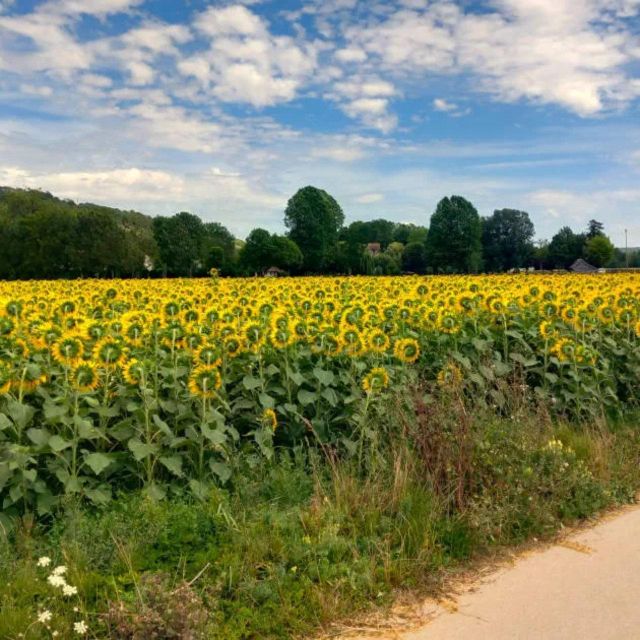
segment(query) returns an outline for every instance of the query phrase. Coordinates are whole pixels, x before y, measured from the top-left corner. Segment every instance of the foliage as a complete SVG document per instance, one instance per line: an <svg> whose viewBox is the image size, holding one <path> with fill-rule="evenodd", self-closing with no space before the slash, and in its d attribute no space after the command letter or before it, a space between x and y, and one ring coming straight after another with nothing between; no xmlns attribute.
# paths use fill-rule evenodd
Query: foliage
<svg viewBox="0 0 640 640"><path fill-rule="evenodd" d="M467 273L476 272L480 269L482 262L481 223L477 210L470 202L459 196L450 196L442 199L438 204L436 210L431 218L429 233L427 237L427 257L429 264L434 270L447 273Z"/></svg>
<svg viewBox="0 0 640 640"><path fill-rule="evenodd" d="M344 213L336 200L325 191L312 186L308 186L299 190L288 202L285 212L285 224L289 230L289 237L298 245L303 255L303 270L316 273L330 270L335 263L337 250L339 232L344 222Z"/></svg>
<svg viewBox="0 0 640 640"><path fill-rule="evenodd" d="M582 234L576 234L570 228L565 226L556 233L551 240L547 249L547 259L549 263L553 268L562 269L566 269L577 259L583 256L583 248L586 237Z"/></svg>
<svg viewBox="0 0 640 640"><path fill-rule="evenodd" d="M586 241L584 251L586 260L597 267L603 267L609 263L613 257L614 253L614 247L608 237L602 234L598 235L595 235Z"/></svg>
<svg viewBox="0 0 640 640"><path fill-rule="evenodd" d="M254 229L249 235L239 254L239 265L242 271L248 274L262 273L270 267L274 266L287 271L294 271L302 265L303 257L299 247L289 238L270 233L263 229Z"/></svg>
<svg viewBox="0 0 640 640"><path fill-rule="evenodd" d="M315 278L281 281L232 279L0 283L0 493L4 525L24 512L51 513L66 496L81 496L98 505L110 501L114 491L141 488L157 498L187 489L197 497L228 481L245 455L273 457L274 447L296 445L309 437L358 457L376 436L362 426L387 393L418 375L435 381L453 357L463 379L472 381L476 401L502 407L503 398L492 385L517 373L539 399L559 414L589 417L620 414L636 404L640 369L640 317L638 279L633 275L605 276L387 278ZM370 374L383 368L382 385L371 385Z"/></svg>
<svg viewBox="0 0 640 640"><path fill-rule="evenodd" d="M482 237L484 264L486 270L492 272L501 272L516 268L528 267L533 254L534 226L529 217L528 213L510 209L495 210L493 215L482 220Z"/></svg>
<svg viewBox="0 0 640 640"><path fill-rule="evenodd" d="M402 266L405 271L416 273L424 273L427 265L426 254L424 244L416 242L412 242L405 246L402 253Z"/></svg>
<svg viewBox="0 0 640 640"><path fill-rule="evenodd" d="M0 637L51 638L46 625L37 621L53 590L42 578L51 571L37 567L37 557L47 555L53 566L64 563L78 595L51 608L51 628L67 629L80 619L86 621L92 638L166 637L219 640L307 637L316 629L376 604L390 603L395 588L429 589L437 572L497 545L517 543L530 536L544 536L607 505L632 500L640 481L640 437L636 427L613 423L554 423L517 384L493 387L504 393L507 415L475 403L473 382L456 377L450 364L446 380L411 385L388 396L386 406L370 413L367 424L380 438L364 473L356 460L308 447L280 451L270 460L248 460L225 489L213 489L200 501L181 494L160 503L138 493L129 493L110 504L90 510L70 500L49 527L27 522L0 545L1 600Z"/></svg>

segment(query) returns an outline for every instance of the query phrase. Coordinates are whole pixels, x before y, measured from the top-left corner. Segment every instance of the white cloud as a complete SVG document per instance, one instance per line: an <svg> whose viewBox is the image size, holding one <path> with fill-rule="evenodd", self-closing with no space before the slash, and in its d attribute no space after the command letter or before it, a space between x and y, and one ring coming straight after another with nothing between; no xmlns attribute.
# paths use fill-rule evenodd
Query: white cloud
<svg viewBox="0 0 640 640"><path fill-rule="evenodd" d="M457 111L458 107L455 103L448 102L447 100L441 98L437 98L433 100L433 107L436 111L445 112L450 112Z"/></svg>
<svg viewBox="0 0 640 640"><path fill-rule="evenodd" d="M258 108L289 101L295 98L299 90L316 69L318 52L312 43L298 43L289 36L272 36L264 20L244 6L236 5L223 8L211 7L197 17L194 23L195 28L209 39L209 47L181 60L178 64L178 69L184 76L196 79L203 91L224 102L246 102Z"/></svg>
<svg viewBox="0 0 640 640"><path fill-rule="evenodd" d="M630 78L625 66L637 57L637 37L622 19L637 15L640 4L634 0L494 0L495 11L464 13L459 4L448 0L426 4L423 10L399 9L376 24L368 26L353 25L346 30L349 46L365 50L374 59L369 64L380 72L381 67L394 77L471 73L476 78L477 86L499 100L509 102L525 99L535 102L557 104L582 116L594 115L608 108L624 105L640 94L640 87L635 78Z"/></svg>
<svg viewBox="0 0 640 640"><path fill-rule="evenodd" d="M66 197L81 200L93 199L104 203L106 193L111 202L130 198L134 200L160 200L174 197L184 190L184 180L161 171L145 170L137 168L117 169L102 171L84 171L36 174L16 167L1 167L0 172L0 183L17 187L42 189L53 192L60 197Z"/></svg>
<svg viewBox="0 0 640 640"><path fill-rule="evenodd" d="M364 194L359 196L355 198L355 202L362 204L372 204L380 202L384 200L384 195L380 193L370 193Z"/></svg>

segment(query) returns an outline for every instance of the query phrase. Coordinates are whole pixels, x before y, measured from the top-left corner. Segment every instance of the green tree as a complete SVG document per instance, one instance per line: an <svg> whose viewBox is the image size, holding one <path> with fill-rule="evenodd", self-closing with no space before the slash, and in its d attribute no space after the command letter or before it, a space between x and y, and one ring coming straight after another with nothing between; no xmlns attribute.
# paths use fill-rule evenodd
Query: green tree
<svg viewBox="0 0 640 640"><path fill-rule="evenodd" d="M405 271L416 273L424 273L427 265L425 248L424 244L417 242L413 242L406 245L402 253L402 266Z"/></svg>
<svg viewBox="0 0 640 640"><path fill-rule="evenodd" d="M585 244L584 251L586 260L597 267L603 267L610 262L614 255L615 247L607 236L598 234L588 239Z"/></svg>
<svg viewBox="0 0 640 640"><path fill-rule="evenodd" d="M569 227L565 226L558 231L552 238L547 249L547 259L550 266L554 268L566 269L577 259L582 257L585 238L584 234L576 234Z"/></svg>
<svg viewBox="0 0 640 640"><path fill-rule="evenodd" d="M593 219L589 221L588 226L587 235L587 239L593 238L597 236L604 235L604 224L596 220Z"/></svg>
<svg viewBox="0 0 640 640"><path fill-rule="evenodd" d="M270 233L264 229L257 228L252 230L240 252L239 261L241 269L245 274L262 273L269 268L274 266L287 271L295 271L302 265L303 257L299 247L290 238Z"/></svg>
<svg viewBox="0 0 640 640"><path fill-rule="evenodd" d="M482 260L481 223L478 213L474 206L464 198L456 195L443 198L438 204L436 210L432 216L426 243L427 247L427 259L429 264L435 271L465 273L476 272L481 268Z"/></svg>
<svg viewBox="0 0 640 640"><path fill-rule="evenodd" d="M299 190L288 202L285 213L285 224L289 231L289 237L298 245L303 255L303 270L309 272L325 272L335 267L338 247L339 232L344 222L344 213L336 200L325 191L312 186L308 186Z"/></svg>
<svg viewBox="0 0 640 640"><path fill-rule="evenodd" d="M425 243L428 235L428 228L410 223L395 223L392 239L395 242L399 242L405 245L414 242Z"/></svg>
<svg viewBox="0 0 640 640"><path fill-rule="evenodd" d="M527 266L532 259L534 250L533 241L535 229L528 213L511 209L494 210L493 215L482 220L482 238L484 266L488 271L498 272Z"/></svg>
<svg viewBox="0 0 640 640"><path fill-rule="evenodd" d="M153 222L154 228L154 234L158 247L161 264L167 275L178 276L191 276L198 272L204 272L203 249L206 234L204 225L198 216L185 212L181 212L171 217L156 217Z"/></svg>
<svg viewBox="0 0 640 640"><path fill-rule="evenodd" d="M273 265L290 272L295 272L303 265L303 255L300 249L296 243L288 237L279 235L272 235L273 257Z"/></svg>

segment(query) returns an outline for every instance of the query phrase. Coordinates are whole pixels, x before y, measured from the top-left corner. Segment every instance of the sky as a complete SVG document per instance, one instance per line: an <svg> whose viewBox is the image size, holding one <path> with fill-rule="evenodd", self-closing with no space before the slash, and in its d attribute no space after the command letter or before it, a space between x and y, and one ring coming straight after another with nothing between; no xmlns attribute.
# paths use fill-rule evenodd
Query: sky
<svg viewBox="0 0 640 640"><path fill-rule="evenodd" d="M0 0L0 185L46 189L58 196L166 215L185 210L224 224L239 238L257 226L282 233L285 203L298 188L310 184L327 190L341 203L348 221L380 218L426 225L439 199L454 194L469 198L484 217L503 207L529 211L539 239L551 237L564 224L581 231L592 217L602 221L611 238L621 247L628 228L629 246L640 246L640 0L235 0Z"/></svg>

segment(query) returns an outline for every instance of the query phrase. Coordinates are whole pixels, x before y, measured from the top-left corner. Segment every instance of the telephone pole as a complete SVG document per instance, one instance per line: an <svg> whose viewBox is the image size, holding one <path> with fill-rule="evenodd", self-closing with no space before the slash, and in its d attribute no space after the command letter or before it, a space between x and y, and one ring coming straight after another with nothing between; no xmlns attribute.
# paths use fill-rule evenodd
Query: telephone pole
<svg viewBox="0 0 640 640"><path fill-rule="evenodd" d="M627 269L629 265L629 261L628 240L628 231L625 227L625 266Z"/></svg>

